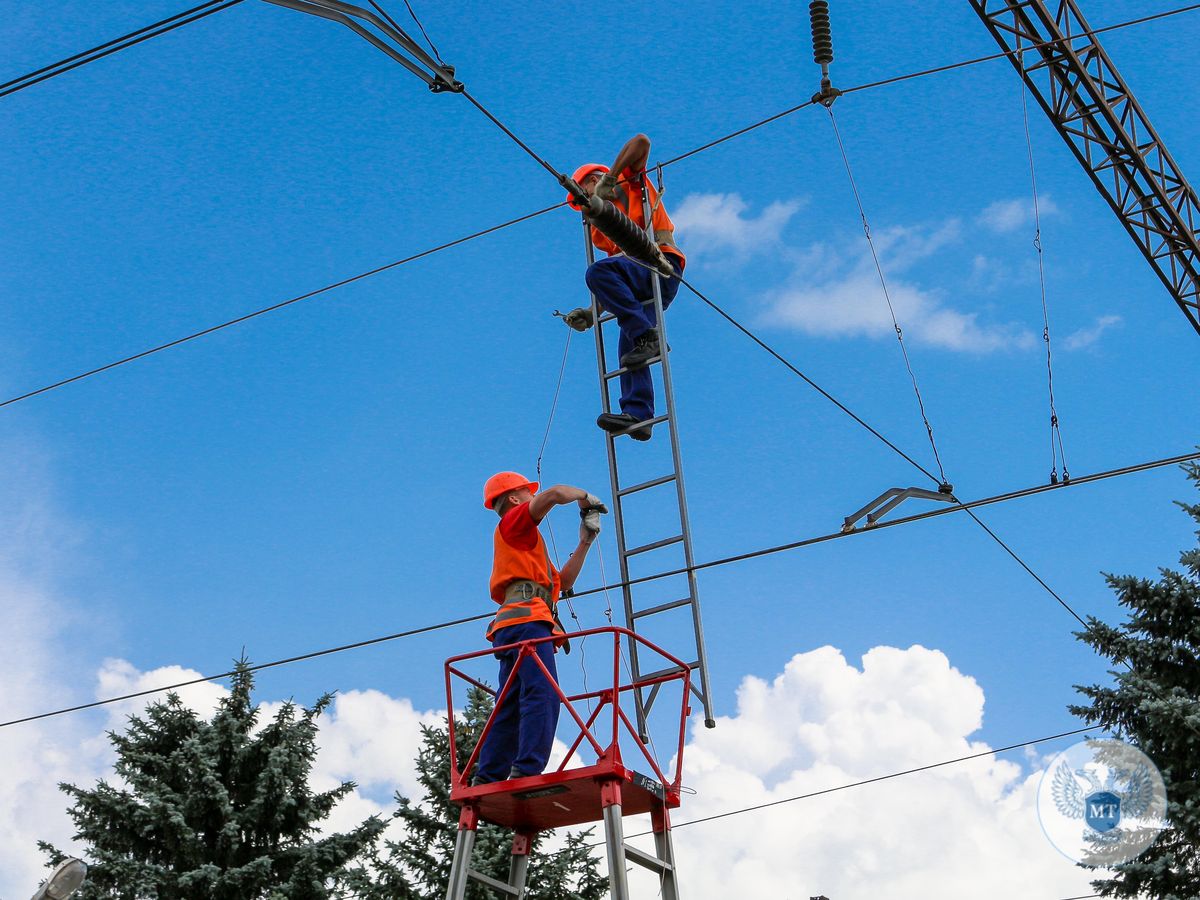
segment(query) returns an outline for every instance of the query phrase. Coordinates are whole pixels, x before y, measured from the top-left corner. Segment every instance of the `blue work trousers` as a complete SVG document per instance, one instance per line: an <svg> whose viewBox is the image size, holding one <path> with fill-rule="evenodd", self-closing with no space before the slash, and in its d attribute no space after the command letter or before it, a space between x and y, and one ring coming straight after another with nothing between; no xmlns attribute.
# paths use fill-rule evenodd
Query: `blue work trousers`
<svg viewBox="0 0 1200 900"><path fill-rule="evenodd" d="M514 766L522 776L542 773L548 761L558 721L560 701L555 689L532 659L526 659L517 670L515 683L496 714L479 756L475 776L480 783L505 780ZM502 628L493 634L494 647L548 636L553 632L548 622L528 622ZM513 648L496 653L500 661L498 692L503 689L516 665L519 649ZM537 655L556 681L554 642L548 641L534 646Z"/></svg>
<svg viewBox="0 0 1200 900"><path fill-rule="evenodd" d="M642 303L653 299L653 279L660 277L646 267L622 255L598 260L587 269L585 277L587 285L603 309L615 315L619 326L618 359L633 348L635 339L657 324L654 303ZM620 376L620 409L640 421L654 417L654 395L652 374L648 366ZM678 293L682 265L677 257L666 254L676 272L676 278L661 279L663 309L667 308Z"/></svg>

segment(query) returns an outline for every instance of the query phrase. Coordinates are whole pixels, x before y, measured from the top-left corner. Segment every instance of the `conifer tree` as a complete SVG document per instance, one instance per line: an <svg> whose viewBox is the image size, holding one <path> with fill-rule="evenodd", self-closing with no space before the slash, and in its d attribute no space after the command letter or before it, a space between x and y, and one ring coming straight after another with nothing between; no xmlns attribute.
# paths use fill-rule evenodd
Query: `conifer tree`
<svg viewBox="0 0 1200 900"><path fill-rule="evenodd" d="M117 753L115 784L100 781L93 790L60 784L73 803L69 813L86 848L89 877L75 897L79 900L317 900L341 896L337 888L347 866L372 848L386 823L371 817L348 833L317 837L318 827L354 785L347 782L330 791L314 794L307 782L316 752L317 719L332 699L326 694L311 707L299 709L290 701L260 730L258 706L252 702L253 675L244 659L236 665L229 695L222 699L210 722L184 706L176 694L148 707L143 716L130 716L127 731L108 735ZM53 866L65 856L53 846L40 842Z"/></svg>
<svg viewBox="0 0 1200 900"><path fill-rule="evenodd" d="M1105 576L1129 614L1126 622L1116 628L1089 617L1088 628L1076 636L1115 663L1112 686L1076 686L1091 703L1069 709L1090 724L1099 724L1144 752L1160 769L1166 788L1168 825L1153 844L1137 858L1115 867L1114 877L1092 883L1101 896L1124 898L1147 897L1159 900L1192 900L1200 895L1200 546L1180 554L1183 571L1161 569L1158 581L1132 576ZM1178 504L1200 525L1200 504ZM1184 467L1191 480L1200 488L1200 467L1194 463Z"/></svg>
<svg viewBox="0 0 1200 900"><path fill-rule="evenodd" d="M448 727L422 726L422 741L416 762L425 799L419 806L398 793L396 818L403 822L406 834L402 840L385 840L385 852L376 852L367 866L358 868L348 880L351 896L365 900L443 900L447 888L457 832L459 808L450 803L450 765ZM540 852L548 833L535 839L529 865L525 897L529 900L599 900L608 896L608 877L600 873L597 858L590 852L591 830L567 835L565 847L552 853ZM507 883L511 856L512 831L481 822L472 857L472 868ZM459 770L466 765L492 709L492 696L479 688L471 688L462 718L456 718L455 735ZM494 900L495 894L473 880L467 887L466 900Z"/></svg>

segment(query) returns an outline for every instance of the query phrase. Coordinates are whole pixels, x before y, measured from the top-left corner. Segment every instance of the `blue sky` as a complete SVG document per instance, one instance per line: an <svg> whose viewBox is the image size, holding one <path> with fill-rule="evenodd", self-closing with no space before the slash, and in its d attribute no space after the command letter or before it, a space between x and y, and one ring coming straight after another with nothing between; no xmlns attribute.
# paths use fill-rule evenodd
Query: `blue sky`
<svg viewBox="0 0 1200 900"><path fill-rule="evenodd" d="M256 662L486 611L492 516L479 505L481 482L496 469L534 470L566 333L550 313L586 302L577 217L559 211L176 349L0 410L0 456L7 459L9 508L51 509L53 556L12 554L52 588L60 658L51 706L92 700L103 660L221 672L243 651ZM19 393L561 200L558 185L458 96L435 94L344 28L253 0L233 9L4 99L0 113L0 190L8 208L0 232L0 395ZM947 473L964 500L1043 482L1049 469L1044 363L1019 86L1011 66L1000 61L845 97L835 111L895 296ZM1102 679L1104 666L1071 636L1073 620L964 516L948 517L702 573L700 580L717 712L731 714L742 678L773 678L794 655L832 644L852 662L875 646L936 648L987 696L979 739L995 746L1071 728L1072 684ZM418 5L427 29L472 92L559 169L610 158L631 133L647 131L661 160L803 100L817 88L805 15L798 5L697 3L648 17L640 4ZM666 203L677 214L690 280L925 465L932 462L894 336L855 317L883 302L863 276L863 234L825 112L809 109L668 168ZM891 485L924 484L913 470L685 292L669 320L696 554L701 561L836 530L844 516ZM1041 113L1031 103L1058 405L1071 473L1077 475L1187 451L1195 445L1196 336ZM1171 503L1191 491L1175 468L984 509L981 516L1082 614L1119 617L1099 572L1152 574L1192 541L1190 523ZM968 3L834 2L835 83L847 86L996 50ZM309 699L323 691L377 689L429 710L441 703L440 661L482 645L482 627L473 625L262 673L264 696ZM1185 173L1200 171L1192 97L1200 21L1193 13L1110 34L1103 41ZM5 71L12 77L181 9L171 2L11 3L0 32ZM543 475L608 494L591 335L573 340ZM1085 7L1093 26L1168 7L1092 0ZM601 620L596 598L577 603L586 624ZM563 544L575 525L566 513L553 518ZM615 551L606 535L607 577L616 579ZM600 583L594 560L579 586Z"/></svg>

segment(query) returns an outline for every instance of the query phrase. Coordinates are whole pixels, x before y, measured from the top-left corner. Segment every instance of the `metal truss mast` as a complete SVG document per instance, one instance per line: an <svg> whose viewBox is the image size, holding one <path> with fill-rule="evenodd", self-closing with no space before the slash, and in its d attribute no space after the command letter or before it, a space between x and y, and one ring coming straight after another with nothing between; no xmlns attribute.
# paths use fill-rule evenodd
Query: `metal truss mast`
<svg viewBox="0 0 1200 900"><path fill-rule="evenodd" d="M1195 330L1200 334L1200 245L1195 234L1200 212L1197 196L1073 0L1059 0L1051 6L1042 0L969 0L972 6L1009 58L1035 98L1162 281Z"/></svg>

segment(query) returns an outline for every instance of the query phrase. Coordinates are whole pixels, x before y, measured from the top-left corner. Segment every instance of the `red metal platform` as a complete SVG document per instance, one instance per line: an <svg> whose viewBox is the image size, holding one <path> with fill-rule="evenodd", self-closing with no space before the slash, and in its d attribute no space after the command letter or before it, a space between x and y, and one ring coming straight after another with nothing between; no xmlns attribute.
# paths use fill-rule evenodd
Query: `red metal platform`
<svg viewBox="0 0 1200 900"><path fill-rule="evenodd" d="M613 626L572 633L572 640L600 633L612 636L612 687L568 696L554 683L568 721L574 723L577 731L561 764L552 772L471 787L469 778L495 714L485 725L480 740L462 771L458 770L454 718L453 684L459 679L495 695L497 709L515 686L517 671L521 665L536 665L549 675L533 648L554 637L508 645L519 650L519 659L508 682L498 692L462 671L461 664L495 654L493 648L453 657L445 665L450 729L451 801L464 807L462 814L527 833L602 820L606 806L619 805L621 815L652 813L659 815L679 806L683 750L690 692L690 667L628 629ZM621 700L631 698L635 690L657 691L673 681L682 686L674 766L671 776L667 776L621 706ZM660 655L664 664L655 674L638 679L622 677L621 640L638 642L642 647ZM653 775L644 775L627 767L621 759L620 741L622 737L638 750ZM596 755L595 763L580 767L579 752L584 746ZM580 704L598 701L587 717L581 715Z"/></svg>

